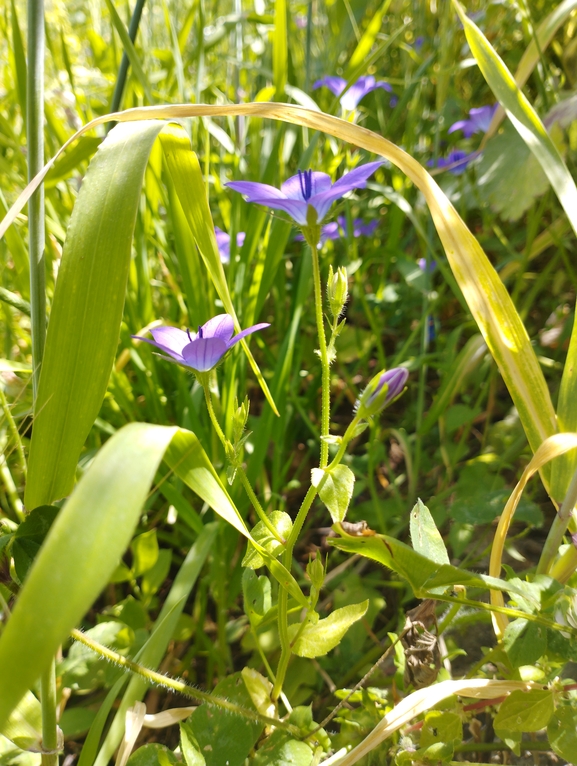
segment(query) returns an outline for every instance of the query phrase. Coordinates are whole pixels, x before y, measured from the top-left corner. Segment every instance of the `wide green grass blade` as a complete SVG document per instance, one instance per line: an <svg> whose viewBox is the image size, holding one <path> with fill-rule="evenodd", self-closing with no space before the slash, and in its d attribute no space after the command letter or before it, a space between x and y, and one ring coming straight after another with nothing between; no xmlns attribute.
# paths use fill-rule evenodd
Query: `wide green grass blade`
<svg viewBox="0 0 577 766"><path fill-rule="evenodd" d="M101 406L116 353L124 303L134 227L144 172L152 146L164 123L155 120L114 127L100 147L86 175L72 215L56 284L36 405L25 500L28 510L68 495L72 488L79 454Z"/></svg>
<svg viewBox="0 0 577 766"><path fill-rule="evenodd" d="M240 327L228 288L224 271L218 251L212 218L205 190L202 173L196 154L191 150L189 138L183 129L171 124L163 132L160 138L165 155L167 166L183 210L197 245L214 285L227 313L233 317L237 333ZM278 414L276 407L266 383L248 347L247 341L243 338L240 342L262 389L273 410Z"/></svg>
<svg viewBox="0 0 577 766"><path fill-rule="evenodd" d="M150 484L166 449L177 429L143 424L130 424L116 433L105 445L59 514L28 576L12 614L0 638L0 730L17 702L48 666L60 645L90 607L110 578L131 539L149 490Z"/></svg>

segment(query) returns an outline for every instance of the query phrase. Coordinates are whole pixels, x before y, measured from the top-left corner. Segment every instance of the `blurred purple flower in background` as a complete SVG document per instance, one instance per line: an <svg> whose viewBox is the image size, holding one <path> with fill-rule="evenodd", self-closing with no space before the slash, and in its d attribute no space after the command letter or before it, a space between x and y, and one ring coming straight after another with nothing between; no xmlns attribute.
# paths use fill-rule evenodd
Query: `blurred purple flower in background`
<svg viewBox="0 0 577 766"><path fill-rule="evenodd" d="M245 181L236 181L225 184L244 195L248 201L275 209L284 210L301 226L315 225L321 222L326 215L332 203L354 189L364 188L369 177L383 164L383 159L359 166L343 176L333 184L328 174L310 170L300 171L282 184L280 190L267 184ZM314 211L314 219L309 219L309 210Z"/></svg>
<svg viewBox="0 0 577 766"><path fill-rule="evenodd" d="M416 52L420 52L423 46L425 41L425 37L421 35L416 37L413 46Z"/></svg>
<svg viewBox="0 0 577 766"><path fill-rule="evenodd" d="M429 261L427 269L427 260L424 258L420 258L417 262L419 269L423 272L427 271L428 273L432 273L435 271L437 264L435 260Z"/></svg>
<svg viewBox="0 0 577 766"><path fill-rule="evenodd" d="M230 235L223 231L218 227L215 226L215 232L218 249L222 263L227 264L230 262ZM238 232L236 239L237 249L243 246L246 234L243 232Z"/></svg>
<svg viewBox="0 0 577 766"><path fill-rule="evenodd" d="M447 156L446 158L438 158L436 167L441 168L448 168L451 173L455 175L459 175L463 173L469 163L478 153L471 153L469 154L461 150L452 150ZM431 160L427 162L427 166L434 166L434 162Z"/></svg>
<svg viewBox="0 0 577 766"><path fill-rule="evenodd" d="M472 108L469 112L469 119L457 121L449 127L448 132L449 134L457 131L462 130L466 139L477 133L486 133L489 127L494 114L499 104L494 105L489 105L477 108Z"/></svg>
<svg viewBox="0 0 577 766"><path fill-rule="evenodd" d="M373 75L367 75L359 78L340 99L340 103L343 109L350 111L354 110L362 99L370 92L376 89L383 89L392 93L392 87L385 81L377 81ZM346 88L347 80L337 76L325 76L314 83L313 88L326 87L336 96L340 96Z"/></svg>
<svg viewBox="0 0 577 766"><path fill-rule="evenodd" d="M330 222L322 227L320 243L323 243L329 240L336 240L341 238L348 237L348 226L346 216L338 216L336 221ZM368 223L364 223L362 219L354 219L353 224L353 237L357 238L361 236L370 236L376 229L379 223L378 219L372 221ZM304 236L300 233L295 236L295 240L300 241L304 241Z"/></svg>
<svg viewBox="0 0 577 766"><path fill-rule="evenodd" d="M167 353L170 357L162 357L188 367L198 373L208 372L217 365L228 351L240 340L244 337L269 326L269 323L261 323L243 330L233 338L234 324L232 317L227 314L221 314L211 319L198 329L198 333L184 331L174 327L164 326L150 329L154 341L138 336L130 336L136 339L143 341Z"/></svg>

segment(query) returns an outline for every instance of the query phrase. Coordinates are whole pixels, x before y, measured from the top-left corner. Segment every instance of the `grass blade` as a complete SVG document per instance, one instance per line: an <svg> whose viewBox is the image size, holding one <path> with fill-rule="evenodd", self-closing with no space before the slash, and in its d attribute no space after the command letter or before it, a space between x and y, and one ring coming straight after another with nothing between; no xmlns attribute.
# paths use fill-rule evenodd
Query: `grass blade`
<svg viewBox="0 0 577 766"><path fill-rule="evenodd" d="M163 126L161 122L150 121L116 127L102 144L87 173L74 209L64 249L55 292L36 407L36 414L30 450L28 482L24 502L29 509L68 495L73 485L78 457L104 397L116 352L124 303L134 226L144 171L152 145Z"/></svg>

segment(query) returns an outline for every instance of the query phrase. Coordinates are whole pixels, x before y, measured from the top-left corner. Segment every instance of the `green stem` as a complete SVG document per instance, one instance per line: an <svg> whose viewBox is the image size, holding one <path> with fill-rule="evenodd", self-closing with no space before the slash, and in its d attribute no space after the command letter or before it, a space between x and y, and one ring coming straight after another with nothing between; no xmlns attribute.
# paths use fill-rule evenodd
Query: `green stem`
<svg viewBox="0 0 577 766"><path fill-rule="evenodd" d="M323 304L319 261L317 248L309 245L312 257L315 304L315 309L322 373L322 399L321 422L321 437L320 468L325 468L328 462L329 448L328 443L324 437L328 437L330 424L330 369L324 325Z"/></svg>
<svg viewBox="0 0 577 766"><path fill-rule="evenodd" d="M235 466L247 495L255 510L258 516L278 542L284 545L285 541L279 534L263 509L254 491L242 466ZM226 437L217 419L212 402L212 398L208 382L203 375L203 379L199 379L203 387L207 407L212 424L227 454L232 450L232 446L230 442Z"/></svg>
<svg viewBox="0 0 577 766"><path fill-rule="evenodd" d="M551 569L550 574L552 578L563 584L567 582L573 573L577 568L577 550L572 544L560 558L556 561Z"/></svg>
<svg viewBox="0 0 577 766"><path fill-rule="evenodd" d="M42 766L57 766L58 762L58 758L59 742L57 720L56 666L55 659L52 658L51 664L41 677L41 698L42 720L42 755L41 760Z"/></svg>
<svg viewBox="0 0 577 766"><path fill-rule="evenodd" d="M292 566L292 554L309 511L316 496L321 490L331 470L340 463L345 453L348 444L353 437L356 426L361 421L356 415L344 435L338 452L326 471L318 486L310 486L298 512L286 545L283 561L285 567L290 573ZM278 623L281 652L271 699L275 702L280 695L288 667L292 650L288 636L287 620L288 614L288 593L284 588L279 591L278 606Z"/></svg>
<svg viewBox="0 0 577 766"><path fill-rule="evenodd" d="M125 49L122 56L111 104L110 112L114 113L120 110L121 103L129 67L129 59ZM128 31L128 35L132 43L135 42L137 33L145 2L145 0L137 0L132 15ZM106 128L107 134L114 126L116 122L109 122Z"/></svg>
<svg viewBox="0 0 577 766"><path fill-rule="evenodd" d="M28 182L32 180L42 168L44 164L44 136L43 132L44 110L44 0L28 0L28 31L27 106L26 125L28 160ZM36 398L44 350L46 329L46 303L44 247L45 243L44 202L44 189L42 183L31 197L28 204L31 324L31 333L33 372L32 378L34 402Z"/></svg>
<svg viewBox="0 0 577 766"><path fill-rule="evenodd" d="M15 484L6 461L4 454L0 453L0 477L5 487L6 493L16 516L20 523L26 519L23 504L20 498Z"/></svg>
<svg viewBox="0 0 577 766"><path fill-rule="evenodd" d="M562 505L557 514L550 528L537 568L537 574L544 574L548 572L557 553L577 502L577 469L573 476Z"/></svg>
<svg viewBox="0 0 577 766"><path fill-rule="evenodd" d="M10 410L9 405L2 387L0 385L0 406L1 406L7 421L9 431L15 444L24 477L26 478L27 472L27 467L25 454L19 432Z"/></svg>
<svg viewBox="0 0 577 766"><path fill-rule="evenodd" d="M75 640L89 648L100 656L129 671L141 677L150 683L162 686L190 698L222 709L250 720L287 731L294 735L300 736L300 732L298 728L281 720L262 715L255 710L245 708L226 699L214 696L209 693L201 691L187 684L180 679L174 679L145 667L123 656L103 645L95 641L78 629L72 629L71 635Z"/></svg>

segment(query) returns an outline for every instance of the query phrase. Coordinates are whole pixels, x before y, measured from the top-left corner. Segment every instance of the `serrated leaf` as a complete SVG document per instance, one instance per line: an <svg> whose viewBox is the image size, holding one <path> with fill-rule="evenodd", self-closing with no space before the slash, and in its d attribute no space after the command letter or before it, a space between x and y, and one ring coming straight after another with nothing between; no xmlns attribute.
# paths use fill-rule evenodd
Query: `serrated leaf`
<svg viewBox="0 0 577 766"><path fill-rule="evenodd" d="M293 652L299 656L311 658L325 655L339 644L347 630L356 622L363 617L369 607L369 601L367 600L361 603L347 606L334 610L327 618L320 620L315 624L309 623L301 632L293 647ZM289 626L289 636L292 642L301 627L298 623Z"/></svg>
<svg viewBox="0 0 577 766"><path fill-rule="evenodd" d="M284 546L271 532L264 522L261 521L256 524L251 533L254 540L262 546L273 556L278 557L284 550ZM282 540L287 540L292 528L292 521L290 517L287 513L279 511L272 511L268 517L273 526L277 531ZM249 543L247 550L243 559L242 566L252 569L257 569L264 566L265 562L261 553Z"/></svg>
<svg viewBox="0 0 577 766"><path fill-rule="evenodd" d="M554 752L562 758L571 763L577 762L577 710L569 706L563 706L556 711L547 725L547 733L550 745Z"/></svg>
<svg viewBox="0 0 577 766"><path fill-rule="evenodd" d="M319 496L331 515L333 523L342 522L345 518L354 488L355 477L351 469L342 464L337 466L330 471L318 468L312 469L312 482L313 486L318 487L325 476L327 477L319 491Z"/></svg>
<svg viewBox="0 0 577 766"><path fill-rule="evenodd" d="M428 508L418 499L410 515L410 532L412 545L415 550L427 558L440 564L450 564L450 562L444 542L437 528L433 518Z"/></svg>
<svg viewBox="0 0 577 766"><path fill-rule="evenodd" d="M491 204L492 208L506 220L517 221L531 205L535 199L545 193L549 187L549 182L539 163L510 122L506 122L501 133L488 141L478 165L478 174L477 181L484 198Z"/></svg>
<svg viewBox="0 0 577 766"><path fill-rule="evenodd" d="M512 732L531 732L538 731L546 726L554 713L554 702L552 690L545 690L534 689L526 692L517 690L512 692L502 703L498 713L494 720L495 729L505 729Z"/></svg>

